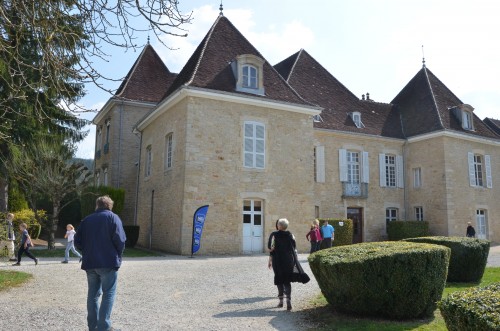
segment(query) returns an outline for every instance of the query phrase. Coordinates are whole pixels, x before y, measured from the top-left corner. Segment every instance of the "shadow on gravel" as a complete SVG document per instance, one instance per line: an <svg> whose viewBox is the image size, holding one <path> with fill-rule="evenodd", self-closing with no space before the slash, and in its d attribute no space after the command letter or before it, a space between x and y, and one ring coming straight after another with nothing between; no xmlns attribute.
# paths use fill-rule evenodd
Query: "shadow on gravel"
<svg viewBox="0 0 500 331"><path fill-rule="evenodd" d="M289 315L295 313L292 311L288 311L282 308L273 308L268 308L253 309L245 310L238 310L220 313L212 316L215 318L232 318L251 317L255 317L272 316L276 317Z"/></svg>
<svg viewBox="0 0 500 331"><path fill-rule="evenodd" d="M221 303L224 304L250 304L262 301L270 300L275 298L277 297L253 297L255 298L251 298L233 299L225 300Z"/></svg>

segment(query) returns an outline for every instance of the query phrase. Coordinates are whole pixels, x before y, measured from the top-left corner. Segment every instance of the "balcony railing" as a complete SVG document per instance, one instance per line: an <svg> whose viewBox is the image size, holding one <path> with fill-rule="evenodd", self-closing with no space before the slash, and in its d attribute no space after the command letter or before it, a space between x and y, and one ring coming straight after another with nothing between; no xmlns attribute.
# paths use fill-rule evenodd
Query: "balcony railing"
<svg viewBox="0 0 500 331"><path fill-rule="evenodd" d="M353 183L343 182L342 185L343 189L342 193L342 198L368 198L368 183Z"/></svg>

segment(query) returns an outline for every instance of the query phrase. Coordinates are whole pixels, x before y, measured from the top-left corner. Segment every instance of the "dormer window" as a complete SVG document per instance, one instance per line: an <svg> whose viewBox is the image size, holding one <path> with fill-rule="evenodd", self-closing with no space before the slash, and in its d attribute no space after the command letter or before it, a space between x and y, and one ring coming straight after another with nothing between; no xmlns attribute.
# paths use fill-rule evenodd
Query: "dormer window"
<svg viewBox="0 0 500 331"><path fill-rule="evenodd" d="M323 121L320 114L316 114L318 115L314 115L313 118L313 122L321 122Z"/></svg>
<svg viewBox="0 0 500 331"><path fill-rule="evenodd" d="M471 106L467 104L461 104L463 105L456 106L451 108L451 109L453 113L460 123L463 129L471 131L474 130L473 117L473 112L474 108Z"/></svg>
<svg viewBox="0 0 500 331"><path fill-rule="evenodd" d="M250 88L257 89L258 87L257 82L258 84L257 76L258 78L258 72L257 68L251 65L245 65L242 67L243 77L242 86L246 88Z"/></svg>
<svg viewBox="0 0 500 331"><path fill-rule="evenodd" d="M353 112L349 114L351 115L350 116L357 128L363 128L365 127L361 120L361 113L359 112Z"/></svg>
<svg viewBox="0 0 500 331"><path fill-rule="evenodd" d="M250 54L238 55L236 60L231 63L231 66L236 79L236 91L249 93L253 94L264 95L263 72L263 68L265 61L260 57Z"/></svg>

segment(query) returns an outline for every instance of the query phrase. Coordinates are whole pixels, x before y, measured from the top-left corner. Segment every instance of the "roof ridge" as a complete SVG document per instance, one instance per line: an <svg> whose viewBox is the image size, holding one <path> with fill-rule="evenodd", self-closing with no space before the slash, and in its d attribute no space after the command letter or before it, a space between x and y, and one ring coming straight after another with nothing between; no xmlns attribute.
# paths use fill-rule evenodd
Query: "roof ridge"
<svg viewBox="0 0 500 331"><path fill-rule="evenodd" d="M159 59L161 63L170 75L170 71L161 58L156 52L154 48L148 43L143 49L140 54L137 58L134 64L125 77L123 82L122 83L118 88L116 93L115 96L120 98L127 99L127 98L122 97L119 95L123 94L127 87L129 83L140 63L147 49L150 48L153 52L154 55Z"/></svg>
<svg viewBox="0 0 500 331"><path fill-rule="evenodd" d="M298 53L292 66L292 68L291 68L287 78L286 80L287 84L289 79L290 78L301 55L304 50L305 49L301 48Z"/></svg>
<svg viewBox="0 0 500 331"><path fill-rule="evenodd" d="M195 67L189 80L185 83L182 85L190 85L193 81L195 77L201 62L202 57L203 58L206 48L214 30L216 25L217 25L221 18L221 17L225 17L224 16L219 14L216 20L212 26L208 33L204 39L204 44L199 56Z"/></svg>
<svg viewBox="0 0 500 331"><path fill-rule="evenodd" d="M437 103L434 92L432 86L431 81L430 83L429 77L427 72L427 68L425 66L421 69L424 70L425 77L427 81L431 94L436 111L439 119L439 121L441 128L445 129Z"/></svg>

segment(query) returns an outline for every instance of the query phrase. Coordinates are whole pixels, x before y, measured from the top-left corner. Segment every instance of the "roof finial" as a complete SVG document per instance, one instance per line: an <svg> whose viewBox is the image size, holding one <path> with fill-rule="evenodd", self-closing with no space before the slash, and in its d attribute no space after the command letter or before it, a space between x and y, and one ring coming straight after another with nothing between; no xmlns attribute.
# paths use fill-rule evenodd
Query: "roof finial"
<svg viewBox="0 0 500 331"><path fill-rule="evenodd" d="M219 6L220 14L222 17L223 15L223 7L222 0L221 0L220 7Z"/></svg>
<svg viewBox="0 0 500 331"><path fill-rule="evenodd" d="M147 42L148 46L150 43L150 37L148 33Z"/></svg>
<svg viewBox="0 0 500 331"><path fill-rule="evenodd" d="M422 63L424 68L426 67L425 62L424 47L424 45L422 45Z"/></svg>

